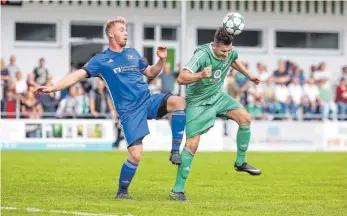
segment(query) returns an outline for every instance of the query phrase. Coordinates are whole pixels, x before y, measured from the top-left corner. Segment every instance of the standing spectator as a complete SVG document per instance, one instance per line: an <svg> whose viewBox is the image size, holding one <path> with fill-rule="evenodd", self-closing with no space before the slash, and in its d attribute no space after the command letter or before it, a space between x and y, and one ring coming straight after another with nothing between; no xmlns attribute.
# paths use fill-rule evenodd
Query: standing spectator
<svg viewBox="0 0 347 216"><path fill-rule="evenodd" d="M296 120L297 116L297 110L300 106L302 102L303 98L303 89L299 82L299 77L294 77L291 83L288 87L289 88L290 98L291 96L290 110L292 115Z"/></svg>
<svg viewBox="0 0 347 216"><path fill-rule="evenodd" d="M7 88L5 91L5 96L1 101L1 112L6 112L6 115L1 116L1 118L8 118L13 119L15 118L16 106L18 102L19 104L18 96L17 98L13 88Z"/></svg>
<svg viewBox="0 0 347 216"><path fill-rule="evenodd" d="M266 66L262 63L257 63L257 68L258 76L260 80L261 81L265 81L270 78L271 75L269 71L268 73Z"/></svg>
<svg viewBox="0 0 347 216"><path fill-rule="evenodd" d="M103 80L99 79L98 80L98 85L96 90L91 90L89 94L89 98L90 110L91 114L96 118L106 118L106 114L110 113L111 110L114 110L108 93L105 88L105 84Z"/></svg>
<svg viewBox="0 0 347 216"><path fill-rule="evenodd" d="M286 69L286 62L284 60L280 60L278 63L278 68L273 74L273 80L275 84L280 85L282 84L287 85L290 81L290 77L288 71Z"/></svg>
<svg viewBox="0 0 347 216"><path fill-rule="evenodd" d="M15 74L15 76L16 80L14 81L15 89L16 93L22 95L26 92L27 88L27 83L23 78L22 73L19 71L18 70Z"/></svg>
<svg viewBox="0 0 347 216"><path fill-rule="evenodd" d="M175 78L173 71L171 71L169 63L166 63L163 68L163 72L159 75L159 77L161 80L162 87L161 89L161 93L167 94L169 93L173 93Z"/></svg>
<svg viewBox="0 0 347 216"><path fill-rule="evenodd" d="M16 79L15 78L15 74L20 71L20 69L18 65L16 63L16 57L13 55L11 55L10 58L10 62L8 66L9 73L11 77L12 80Z"/></svg>
<svg viewBox="0 0 347 216"><path fill-rule="evenodd" d="M33 87L37 87L42 86L46 84L47 80L49 77L50 76L48 70L45 66L45 62L44 58L40 58L39 62L39 66L34 68L33 72L29 74L28 80L29 84L35 86Z"/></svg>
<svg viewBox="0 0 347 216"><path fill-rule="evenodd" d="M263 99L264 95L264 91L261 85L256 85L254 84L249 88L248 93L248 98L247 96L248 101L247 110L251 116L255 119L260 119L264 118L260 115L264 112L263 111L262 104L264 103Z"/></svg>
<svg viewBox="0 0 347 216"><path fill-rule="evenodd" d="M1 98L5 97L5 90L8 86L11 80L11 78L9 72L9 71L3 58L1 58L1 69L0 90Z"/></svg>
<svg viewBox="0 0 347 216"><path fill-rule="evenodd" d="M240 90L236 82L236 81L235 77L237 72L235 70L231 70L227 77L227 91L230 96L234 98L238 101L240 101Z"/></svg>
<svg viewBox="0 0 347 216"><path fill-rule="evenodd" d="M347 109L347 88L346 79L342 78L341 78L339 83L337 87L336 88L336 101L338 108L339 120L344 120L345 118L346 113Z"/></svg>
<svg viewBox="0 0 347 216"><path fill-rule="evenodd" d="M263 107L264 111L271 114L275 114L275 113L280 111L280 107L279 109L276 109L276 104L277 102L275 96L275 86L272 82L272 78L271 77L264 82L266 83L260 83L262 86L264 94L264 102Z"/></svg>
<svg viewBox="0 0 347 216"><path fill-rule="evenodd" d="M345 67L342 67L342 71L343 75L342 75L345 80L347 80L347 66L343 66Z"/></svg>
<svg viewBox="0 0 347 216"><path fill-rule="evenodd" d="M77 87L76 95L75 97L77 100L76 114L79 115L83 115L89 113L89 102L87 94L86 94L82 85L83 84L79 84L75 87Z"/></svg>
<svg viewBox="0 0 347 216"><path fill-rule="evenodd" d="M290 77L291 78L291 82L292 82L294 78L298 78L299 79L299 83L302 87L304 85L305 79L302 69L298 66L294 66L293 71L293 72Z"/></svg>

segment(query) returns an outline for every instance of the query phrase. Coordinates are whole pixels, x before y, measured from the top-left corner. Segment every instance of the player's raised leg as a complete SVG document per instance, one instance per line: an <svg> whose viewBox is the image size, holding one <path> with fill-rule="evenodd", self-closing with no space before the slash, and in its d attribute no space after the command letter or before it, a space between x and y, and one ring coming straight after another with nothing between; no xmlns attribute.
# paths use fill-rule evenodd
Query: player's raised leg
<svg viewBox="0 0 347 216"><path fill-rule="evenodd" d="M179 153L180 145L182 141L184 132L185 124L185 102L183 98L176 96L170 96L167 101L167 111L168 113L172 113L171 125L172 135L172 147L170 157L169 159L172 163L177 165L181 164L181 161Z"/></svg>
<svg viewBox="0 0 347 216"><path fill-rule="evenodd" d="M239 126L239 128L237 134L237 157L234 166L235 170L241 172L246 172L250 174L251 175L260 175L261 171L258 169L248 164L245 159L247 150L249 145L251 134L250 126L251 124L251 118L250 116L245 109L241 108L242 109L237 109L228 111L227 113L227 117L237 122Z"/></svg>
<svg viewBox="0 0 347 216"><path fill-rule="evenodd" d="M182 152L181 153L181 159L182 163L181 164L178 168L177 172L175 185L170 193L170 198L176 200L184 201L187 200L186 195L185 197L184 191L186 180L189 174L194 156L198 148L198 146L200 139L200 134L195 136L187 139L186 144Z"/></svg>

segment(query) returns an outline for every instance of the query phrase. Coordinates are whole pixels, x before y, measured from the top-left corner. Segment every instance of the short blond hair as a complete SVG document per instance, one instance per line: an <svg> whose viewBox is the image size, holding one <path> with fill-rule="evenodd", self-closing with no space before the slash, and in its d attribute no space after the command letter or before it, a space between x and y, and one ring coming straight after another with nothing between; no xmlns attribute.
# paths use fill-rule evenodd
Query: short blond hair
<svg viewBox="0 0 347 216"><path fill-rule="evenodd" d="M109 33L110 28L111 28L117 23L121 23L125 25L126 25L126 20L125 18L121 16L118 16L113 19L108 21L107 20L105 31L106 36L109 38L108 31Z"/></svg>

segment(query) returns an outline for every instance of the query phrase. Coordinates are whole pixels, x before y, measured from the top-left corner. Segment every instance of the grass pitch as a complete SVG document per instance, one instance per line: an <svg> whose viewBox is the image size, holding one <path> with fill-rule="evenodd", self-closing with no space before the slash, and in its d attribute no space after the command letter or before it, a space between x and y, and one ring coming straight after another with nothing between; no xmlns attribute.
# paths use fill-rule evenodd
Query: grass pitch
<svg viewBox="0 0 347 216"><path fill-rule="evenodd" d="M79 212L104 214L142 216L151 215L167 216L172 215L243 215L316 215L347 215L347 153L248 153L248 162L263 171L262 176L251 176L245 173L236 173L233 168L235 153L206 153L198 152L194 159L190 175L187 182L186 191L189 202L177 202L169 200L168 196L175 179L176 169L168 160L169 152L146 152L130 187L130 193L138 200L117 200L113 198L117 188L119 172L122 165L127 156L127 152L37 152L3 151L1 155L2 168L1 173L1 207L15 207L16 210L2 209L1 215L66 215L70 212ZM34 208L42 210L41 212L28 212L25 208ZM54 213L49 210L60 210ZM66 214L60 213L66 210Z"/></svg>

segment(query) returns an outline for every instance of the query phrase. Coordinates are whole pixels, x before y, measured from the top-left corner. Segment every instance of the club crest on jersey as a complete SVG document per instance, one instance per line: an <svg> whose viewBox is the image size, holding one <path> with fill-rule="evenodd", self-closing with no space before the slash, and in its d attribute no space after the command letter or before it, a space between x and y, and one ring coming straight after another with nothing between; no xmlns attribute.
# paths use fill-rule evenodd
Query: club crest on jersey
<svg viewBox="0 0 347 216"><path fill-rule="evenodd" d="M134 58L134 56L130 54L127 54L128 61L129 60L133 60Z"/></svg>
<svg viewBox="0 0 347 216"><path fill-rule="evenodd" d="M213 76L216 80L217 79L220 78L222 73L221 70L217 70L217 72L216 70Z"/></svg>
<svg viewBox="0 0 347 216"><path fill-rule="evenodd" d="M121 72L121 68L119 67L115 68L113 70L116 75L117 73Z"/></svg>

